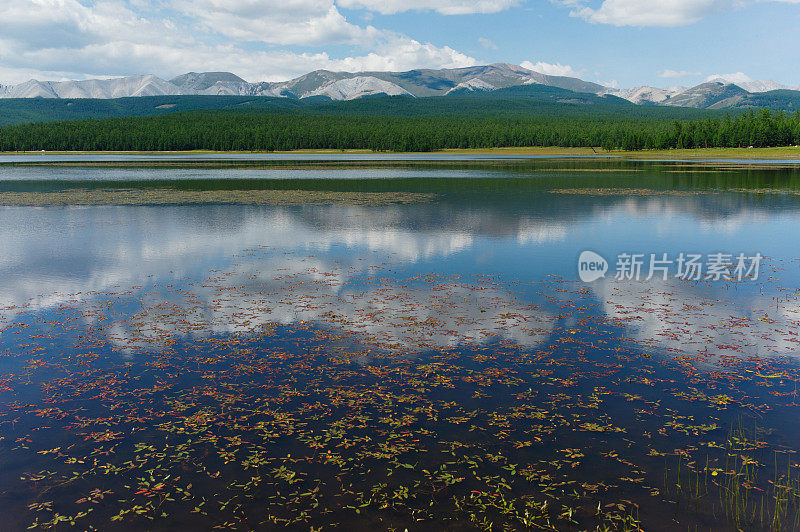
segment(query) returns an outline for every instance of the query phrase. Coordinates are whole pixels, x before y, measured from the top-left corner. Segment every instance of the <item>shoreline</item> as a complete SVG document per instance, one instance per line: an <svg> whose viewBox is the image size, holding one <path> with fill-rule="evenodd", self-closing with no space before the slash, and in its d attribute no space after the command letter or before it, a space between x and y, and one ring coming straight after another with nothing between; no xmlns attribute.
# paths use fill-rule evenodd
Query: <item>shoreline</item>
<svg viewBox="0 0 800 532"><path fill-rule="evenodd" d="M453 156L462 155L470 156L531 157L549 157L614 158L644 160L650 159L665 160L709 160L720 159L763 160L800 161L800 146L757 148L705 148L676 150L606 151L596 148L523 147L511 148L471 149L452 149L428 152L378 152L367 150L306 150L266 152L197 150L191 151L50 151L0 152L0 163L3 156L32 156L36 155L65 156L95 155L152 156L230 155L373 155L383 156L403 158L410 155L427 157L439 155Z"/></svg>

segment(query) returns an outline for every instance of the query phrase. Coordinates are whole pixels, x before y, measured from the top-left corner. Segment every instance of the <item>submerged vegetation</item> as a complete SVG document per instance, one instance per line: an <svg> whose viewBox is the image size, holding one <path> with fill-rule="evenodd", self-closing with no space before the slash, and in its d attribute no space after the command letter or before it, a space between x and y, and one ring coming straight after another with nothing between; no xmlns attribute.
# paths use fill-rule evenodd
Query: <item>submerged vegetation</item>
<svg viewBox="0 0 800 532"><path fill-rule="evenodd" d="M613 332L620 321L603 318L587 289L554 278L536 286L547 299L558 293L557 318L538 306L516 302L509 291L524 289L487 279L462 280L433 274L392 281L380 268L359 290L344 290L337 271L273 271L271 281L260 280L253 267L274 255L267 249L251 249L239 255L240 264L205 278L110 292L81 293L81 303L64 303L51 313L16 320L3 329L5 371L0 380L0 454L3 458L1 503L12 512L11 527L35 529L198 526L217 529L366 530L639 530L669 515L673 527L712 522L734 529L794 530L798 521L798 482L794 457L763 429L745 430L755 419L796 408L798 369L788 361L703 354L672 359L653 355L642 344ZM295 324L280 324L281 307L296 313ZM619 312L636 322L641 309L632 306ZM707 371L706 364L721 364L737 371ZM6 306L6 316L25 310Z"/></svg>
<svg viewBox="0 0 800 532"><path fill-rule="evenodd" d="M78 183L71 167L7 167L0 197L38 208L3 208L13 233L26 226L25 239L40 238L18 262L27 269L6 286L22 287L0 306L0 506L6 513L3 530L205 530L482 531L797 530L800 518L797 339L799 297L794 249L766 261L758 283L665 281L583 284L541 271L529 258L546 259L548 229L561 250L571 246L569 219L601 211L608 231L615 211L668 212L676 219L687 205L703 213L702 223L754 218L765 241L794 228L798 165L720 165L611 160L510 162L501 175L483 167L450 175L359 180L320 171L317 179L297 180L279 170L270 182L260 170L252 180L234 172L136 168L115 177L93 168L95 179ZM47 284L52 249L69 249L70 274ZM101 239L98 254L80 255L86 235ZM496 254L494 272L484 266L488 250ZM468 268L470 245L481 262ZM776 208L779 228L765 215ZM243 205L197 206L208 201ZM551 260L563 272L561 255ZM49 181L19 178L44 175Z"/></svg>
<svg viewBox="0 0 800 532"><path fill-rule="evenodd" d="M598 147L623 150L790 146L800 144L800 111L790 114L782 111L752 110L731 115L689 113L684 110L645 110L626 106L553 104L540 102L516 111L494 107L484 110L479 107L447 114L435 108L411 109L383 104L381 114L362 102L359 107L269 111L199 111L156 116L26 124L0 128L0 151L165 151L188 150L249 151L281 151L311 149L359 149L379 151L420 152L448 149L475 149L499 147L549 146L564 147Z"/></svg>
<svg viewBox="0 0 800 532"><path fill-rule="evenodd" d="M0 191L0 205L11 206L30 206L35 207L73 205L137 205L208 204L271 205L384 205L406 204L433 200L436 196L431 194L396 192L311 191L305 190L191 190L140 188L139 189L99 188L89 189L84 188L45 192L21 191Z"/></svg>

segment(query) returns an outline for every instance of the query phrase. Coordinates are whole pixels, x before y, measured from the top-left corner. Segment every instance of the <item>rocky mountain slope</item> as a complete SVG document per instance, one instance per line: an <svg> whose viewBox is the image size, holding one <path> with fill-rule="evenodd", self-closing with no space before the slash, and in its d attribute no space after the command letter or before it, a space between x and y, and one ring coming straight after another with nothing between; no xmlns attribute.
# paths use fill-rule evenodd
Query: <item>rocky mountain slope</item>
<svg viewBox="0 0 800 532"><path fill-rule="evenodd" d="M660 88L645 86L628 89L614 89L572 77L546 75L517 65L499 63L490 65L451 69L421 69L404 72L337 72L318 70L288 81L250 83L232 73L224 72L187 73L167 81L152 75L133 76L113 79L57 82L32 80L15 86L0 85L0 98L83 98L106 99L125 97L179 95L240 96L264 96L300 99L319 98L334 100L348 100L378 95L421 97L484 93L521 86L540 85L586 94L617 96L638 105L676 106L709 109L767 106L787 110L797 110L800 92L771 81L751 81L735 84L719 78L690 88L680 87Z"/></svg>

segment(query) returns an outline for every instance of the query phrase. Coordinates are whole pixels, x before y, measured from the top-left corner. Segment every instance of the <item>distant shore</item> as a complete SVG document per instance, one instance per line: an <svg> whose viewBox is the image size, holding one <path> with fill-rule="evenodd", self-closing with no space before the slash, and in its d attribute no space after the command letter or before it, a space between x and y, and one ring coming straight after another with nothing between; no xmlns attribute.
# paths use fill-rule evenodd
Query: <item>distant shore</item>
<svg viewBox="0 0 800 532"><path fill-rule="evenodd" d="M310 150L259 152L241 151L237 152L204 150L186 151L59 151L0 152L0 157L12 155L162 155L252 154L301 155L384 155L388 156L427 155L511 156L568 157L616 157L633 159L692 160L712 159L775 160L800 161L800 146L785 147L755 148L712 148L627 151L618 150L606 151L599 148L523 147L482 149L453 149L429 152L376 152L368 150Z"/></svg>
<svg viewBox="0 0 800 532"><path fill-rule="evenodd" d="M448 150L434 153L505 155L597 156L602 157L616 156L625 158L678 160L691 159L773 159L800 160L800 145L789 147L751 148L706 148L675 150L651 150L629 151L616 150L606 151L599 148L559 148L551 147L513 148L498 148L486 150Z"/></svg>

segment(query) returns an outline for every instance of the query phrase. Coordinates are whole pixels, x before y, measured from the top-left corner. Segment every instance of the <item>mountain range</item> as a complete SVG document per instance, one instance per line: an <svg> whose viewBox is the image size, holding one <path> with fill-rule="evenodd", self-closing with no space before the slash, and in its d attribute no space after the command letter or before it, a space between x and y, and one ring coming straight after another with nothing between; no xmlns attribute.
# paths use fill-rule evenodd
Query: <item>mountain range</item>
<svg viewBox="0 0 800 532"><path fill-rule="evenodd" d="M230 96L260 96L296 99L348 100L381 95L415 97L447 96L457 94L490 93L498 90L535 85L550 87L602 98L616 97L638 105L672 106L711 109L759 107L793 110L800 108L800 87L786 87L772 81L753 81L736 84L720 78L692 87L659 88L644 86L628 89L616 89L572 77L546 75L517 65L499 63L490 65L451 69L421 69L404 72L337 72L318 70L285 82L248 82L232 73L224 72L187 73L167 81L151 74L101 80L65 81L30 81L16 85L0 85L0 98L112 99L125 97L191 95ZM577 95L561 99L591 104Z"/></svg>

